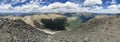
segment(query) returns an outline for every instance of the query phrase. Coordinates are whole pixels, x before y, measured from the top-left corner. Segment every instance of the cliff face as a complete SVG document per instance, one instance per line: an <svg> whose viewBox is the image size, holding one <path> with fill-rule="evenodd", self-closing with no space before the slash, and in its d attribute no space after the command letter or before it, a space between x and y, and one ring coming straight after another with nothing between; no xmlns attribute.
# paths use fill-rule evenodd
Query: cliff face
<svg viewBox="0 0 120 42"><path fill-rule="evenodd" d="M0 18L0 42L120 42L120 35L119 37L120 33L119 34L120 30L120 16L118 15L116 16L104 16L106 17L102 16L103 17L99 16L95 17L95 18L90 20L85 23L80 25L79 28L76 29L71 31L63 31L53 34L49 35L51 34L47 34L39 30L34 27L33 27L30 25L25 23L23 20L19 19L15 20L7 19Z"/></svg>

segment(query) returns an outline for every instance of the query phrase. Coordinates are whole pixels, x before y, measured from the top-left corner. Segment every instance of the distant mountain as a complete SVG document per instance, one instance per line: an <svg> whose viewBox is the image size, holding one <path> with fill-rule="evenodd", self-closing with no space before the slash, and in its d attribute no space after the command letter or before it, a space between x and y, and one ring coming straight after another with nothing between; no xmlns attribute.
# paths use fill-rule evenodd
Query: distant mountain
<svg viewBox="0 0 120 42"><path fill-rule="evenodd" d="M102 16L106 15L111 16L118 15L120 14L115 14L107 13L109 14L105 13L92 13L82 12L78 13L74 12L68 13L69 12L63 13L57 13L47 12L49 13L45 12L24 12L26 13L22 12L21 13L17 12L19 13L0 13L0 16L7 16L11 15L16 16L25 16L29 15L42 14L55 14L62 15L68 17L77 17L81 19L83 21L81 22L86 22L91 19L97 16L98 16L102 15L100 16L104 15Z"/></svg>

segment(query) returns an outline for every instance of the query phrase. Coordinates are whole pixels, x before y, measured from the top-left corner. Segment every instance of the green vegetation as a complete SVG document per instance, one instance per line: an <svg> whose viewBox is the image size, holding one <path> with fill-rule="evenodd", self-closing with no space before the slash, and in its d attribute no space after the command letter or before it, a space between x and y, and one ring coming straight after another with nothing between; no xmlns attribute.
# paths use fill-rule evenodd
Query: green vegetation
<svg viewBox="0 0 120 42"><path fill-rule="evenodd" d="M75 18L77 19L73 19L71 22L71 18L69 21L68 19L68 26L66 26L66 30L69 31L76 29L74 28L78 28L78 27L82 22L79 18Z"/></svg>
<svg viewBox="0 0 120 42"><path fill-rule="evenodd" d="M44 27L52 30L65 30L67 19L66 17L57 17L59 18L51 19L41 19L42 24L43 22Z"/></svg>
<svg viewBox="0 0 120 42"><path fill-rule="evenodd" d="M44 28L50 29L53 30L65 30L70 31L76 28L78 28L79 24L83 23L82 22L79 18L75 17L68 18L66 17L58 17L54 19L50 18L52 19L41 19L41 21L43 24Z"/></svg>

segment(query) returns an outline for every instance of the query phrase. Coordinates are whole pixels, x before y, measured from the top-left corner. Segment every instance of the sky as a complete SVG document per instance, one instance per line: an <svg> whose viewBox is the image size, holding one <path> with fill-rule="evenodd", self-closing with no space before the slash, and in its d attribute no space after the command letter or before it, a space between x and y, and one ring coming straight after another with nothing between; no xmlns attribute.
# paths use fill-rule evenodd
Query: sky
<svg viewBox="0 0 120 42"><path fill-rule="evenodd" d="M85 12L100 13L120 13L120 0L0 0L0 12L6 12L4 13L9 12Z"/></svg>

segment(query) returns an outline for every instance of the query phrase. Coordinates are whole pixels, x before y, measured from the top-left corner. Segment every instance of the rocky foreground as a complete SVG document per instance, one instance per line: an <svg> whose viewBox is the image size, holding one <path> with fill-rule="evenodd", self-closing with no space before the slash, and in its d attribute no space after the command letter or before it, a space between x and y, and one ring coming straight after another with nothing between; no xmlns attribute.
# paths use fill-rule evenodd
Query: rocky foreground
<svg viewBox="0 0 120 42"><path fill-rule="evenodd" d="M44 33L26 24L21 20L16 20L4 19L0 18L0 42L45 42L43 41L47 38L47 34Z"/></svg>
<svg viewBox="0 0 120 42"><path fill-rule="evenodd" d="M72 31L63 31L53 34L48 34L41 31L35 28L30 25L27 24L23 21L19 19L17 20L6 19L0 18L0 42L120 42L120 35L119 37L120 33L120 16L107 16L105 17L96 17L93 19L92 19L85 23L80 25L79 28L76 29Z"/></svg>

